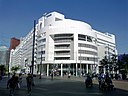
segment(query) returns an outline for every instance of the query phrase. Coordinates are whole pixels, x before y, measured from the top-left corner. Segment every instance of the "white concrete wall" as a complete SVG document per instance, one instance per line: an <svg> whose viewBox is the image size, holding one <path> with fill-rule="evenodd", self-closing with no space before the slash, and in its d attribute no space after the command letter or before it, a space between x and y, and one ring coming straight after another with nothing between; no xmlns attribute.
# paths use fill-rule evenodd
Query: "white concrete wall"
<svg viewBox="0 0 128 96"><path fill-rule="evenodd" d="M42 55L45 57L45 61L42 62L44 63L79 63L94 64L94 61L82 61L78 60L78 56L80 56L80 53L79 55L78 50L80 50L80 47L76 47L78 46L78 43L82 43L92 45L99 48L97 50L90 48L81 48L81 49L90 51L98 53L99 56L96 58L102 58L106 49L104 49L105 44L108 44L112 47L110 48L115 48L114 51L116 48L115 43L115 36L112 34L106 34L92 29L92 27L88 24L87 23L75 20L67 19L63 16L65 15L55 12L53 12L46 15L45 15L39 19L37 24L36 25L36 35L39 36L43 36L39 38L38 37L36 38L37 40L42 38L42 39L46 38L46 42L44 42L40 44L35 45L35 50L37 54L34 55L38 57L40 57L39 56L38 52L41 51L41 44L45 43L45 48L42 50L45 50L45 55ZM54 60L54 40L52 36L56 35L54 34L73 34L74 42L72 42L71 50L74 51L72 55L73 57L74 55L74 59L70 60L56 60L56 62ZM30 31L22 40L20 45L23 51L22 55L21 57L19 53L15 53L19 51L16 50L21 50L17 47L14 51L13 54L14 55L10 57L17 57L18 55L18 58L15 58L15 60L10 59L12 63L17 64L19 64L19 62L23 62L21 63L24 67L24 63L23 61L26 57L28 59L28 63L31 64L32 58L32 43L33 45L32 39L33 41L32 31ZM96 39L97 39L98 43L83 41L78 40L78 34L80 34L90 36ZM87 54L81 55L83 56L94 57L94 55ZM34 64L39 64L40 60L39 60ZM17 63L17 60L22 60L22 61L18 61ZM102 43L99 43L99 41L102 42ZM37 60L36 57L35 60ZM38 43L37 41L36 43ZM104 44L102 44L103 42ZM97 61L96 63L98 63Z"/></svg>

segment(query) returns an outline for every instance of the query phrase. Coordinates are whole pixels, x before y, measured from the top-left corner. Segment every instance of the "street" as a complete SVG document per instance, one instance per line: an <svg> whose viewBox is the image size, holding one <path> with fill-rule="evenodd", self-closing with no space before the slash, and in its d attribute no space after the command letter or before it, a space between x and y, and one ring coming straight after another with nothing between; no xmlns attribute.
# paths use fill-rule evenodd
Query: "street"
<svg viewBox="0 0 128 96"><path fill-rule="evenodd" d="M94 84L92 88L86 88L84 84L84 79L82 78L78 79L80 78L72 78L68 79L68 78L55 77L52 81L50 77L44 77L41 79L40 79L37 77L34 78L35 85L32 89L31 96L121 96L119 95L124 96L128 96L128 82L126 81L114 81L114 84L116 88L114 89L116 90L110 91L103 91L99 90L96 80L94 80ZM23 78L23 83L20 89L16 89L15 92L14 96L27 96L27 91L25 78ZM1 81L0 82L0 96L9 96L9 89L6 89L6 86L7 78L5 78ZM122 86L125 86L123 89Z"/></svg>

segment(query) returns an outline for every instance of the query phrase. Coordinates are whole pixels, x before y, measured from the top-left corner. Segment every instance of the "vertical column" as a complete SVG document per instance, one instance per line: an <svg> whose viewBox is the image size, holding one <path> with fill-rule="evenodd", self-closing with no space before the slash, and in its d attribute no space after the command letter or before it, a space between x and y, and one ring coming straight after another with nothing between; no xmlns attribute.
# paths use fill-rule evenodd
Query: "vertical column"
<svg viewBox="0 0 128 96"><path fill-rule="evenodd" d="M78 64L76 62L76 78L78 74Z"/></svg>
<svg viewBox="0 0 128 96"><path fill-rule="evenodd" d="M82 64L80 64L80 74L78 75L82 76Z"/></svg>
<svg viewBox="0 0 128 96"><path fill-rule="evenodd" d="M95 64L91 66L93 66L93 73L96 72L96 65Z"/></svg>
<svg viewBox="0 0 128 96"><path fill-rule="evenodd" d="M90 67L90 71L94 72L93 71L93 65L91 63Z"/></svg>
<svg viewBox="0 0 128 96"><path fill-rule="evenodd" d="M86 73L88 73L88 64L86 64Z"/></svg>
<svg viewBox="0 0 128 96"><path fill-rule="evenodd" d="M73 77L74 75L74 64L72 64L73 68L72 66L73 73Z"/></svg>
<svg viewBox="0 0 128 96"><path fill-rule="evenodd" d="M106 73L106 69L104 65L104 75Z"/></svg>
<svg viewBox="0 0 128 96"><path fill-rule="evenodd" d="M63 64L61 64L61 78L63 75Z"/></svg>
<svg viewBox="0 0 128 96"><path fill-rule="evenodd" d="M49 64L47 64L47 76L49 76Z"/></svg>
<svg viewBox="0 0 128 96"><path fill-rule="evenodd" d="M93 72L96 72L96 68L95 65L91 65L93 66Z"/></svg>
<svg viewBox="0 0 128 96"><path fill-rule="evenodd" d="M98 75L99 71L99 66L97 64L96 68L96 72Z"/></svg>
<svg viewBox="0 0 128 96"><path fill-rule="evenodd" d="M115 74L114 67L112 69L112 74Z"/></svg>
<svg viewBox="0 0 128 96"><path fill-rule="evenodd" d="M85 65L83 63L82 71L84 76L85 70L84 68L86 67L84 67Z"/></svg>

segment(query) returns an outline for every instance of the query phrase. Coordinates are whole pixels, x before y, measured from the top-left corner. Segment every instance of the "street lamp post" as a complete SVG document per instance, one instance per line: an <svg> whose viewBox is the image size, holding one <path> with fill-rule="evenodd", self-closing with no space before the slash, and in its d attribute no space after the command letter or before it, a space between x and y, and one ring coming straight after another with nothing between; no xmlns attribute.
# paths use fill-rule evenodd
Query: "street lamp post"
<svg viewBox="0 0 128 96"><path fill-rule="evenodd" d="M32 53L32 66L31 64L32 68L31 66L32 70L31 73L32 71L32 85L34 86L33 71L34 71L34 57L35 49L34 51L35 47L35 37L36 25L36 20L34 20L34 25L33 36L33 40Z"/></svg>
<svg viewBox="0 0 128 96"><path fill-rule="evenodd" d="M109 65L110 61L110 57L109 50L109 43L108 46L108 54L107 54L108 56L107 60L108 58L108 72L109 74L110 66L109 68L110 63Z"/></svg>
<svg viewBox="0 0 128 96"><path fill-rule="evenodd" d="M36 20L34 20L34 24L33 37L33 41L32 54L32 72L31 70L32 74L32 78L33 77L34 65L34 52L35 40L35 35L36 27L35 29L36 25Z"/></svg>
<svg viewBox="0 0 128 96"><path fill-rule="evenodd" d="M93 66L94 70L94 74L96 72L95 63L95 54L94 56L94 68Z"/></svg>
<svg viewBox="0 0 128 96"><path fill-rule="evenodd" d="M36 20L34 20L34 24L33 37L33 41L32 54L32 65L31 66L32 70L31 68L32 81L32 85L34 86L33 71L34 71L34 52L35 40L35 35L36 27L35 29L36 25Z"/></svg>

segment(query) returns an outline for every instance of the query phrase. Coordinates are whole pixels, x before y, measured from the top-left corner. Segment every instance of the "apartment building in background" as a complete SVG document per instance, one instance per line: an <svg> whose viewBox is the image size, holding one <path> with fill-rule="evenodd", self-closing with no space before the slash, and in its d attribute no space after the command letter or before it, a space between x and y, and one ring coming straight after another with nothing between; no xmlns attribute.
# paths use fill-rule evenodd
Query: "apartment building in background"
<svg viewBox="0 0 128 96"><path fill-rule="evenodd" d="M9 49L5 46L1 45L3 46L0 46L0 65L3 65L8 66L9 62Z"/></svg>
<svg viewBox="0 0 128 96"><path fill-rule="evenodd" d="M10 45L9 50L14 49L20 44L20 39L18 39L14 37L10 39Z"/></svg>

